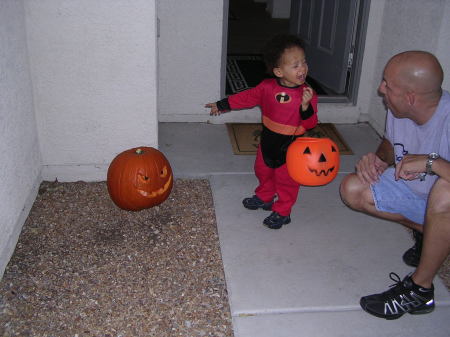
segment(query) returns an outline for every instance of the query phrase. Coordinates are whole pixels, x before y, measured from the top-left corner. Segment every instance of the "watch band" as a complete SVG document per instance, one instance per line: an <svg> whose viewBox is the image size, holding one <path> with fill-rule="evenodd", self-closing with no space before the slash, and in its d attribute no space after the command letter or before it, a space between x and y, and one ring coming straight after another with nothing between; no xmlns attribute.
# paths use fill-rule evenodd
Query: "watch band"
<svg viewBox="0 0 450 337"><path fill-rule="evenodd" d="M426 163L426 174L429 175L435 175L435 174L432 170L432 165L434 161L435 160L439 158L440 158L439 154L433 152L429 154Z"/></svg>

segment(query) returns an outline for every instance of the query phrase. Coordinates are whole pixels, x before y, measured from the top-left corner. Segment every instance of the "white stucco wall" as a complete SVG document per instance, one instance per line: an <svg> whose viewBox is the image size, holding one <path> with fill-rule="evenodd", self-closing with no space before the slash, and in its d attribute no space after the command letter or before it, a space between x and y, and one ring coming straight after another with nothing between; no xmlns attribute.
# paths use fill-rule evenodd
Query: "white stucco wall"
<svg viewBox="0 0 450 337"><path fill-rule="evenodd" d="M157 147L157 95L156 0L25 0L27 31L35 104L43 165L43 180L76 181L105 180L107 167L116 154L128 148L143 145Z"/></svg>
<svg viewBox="0 0 450 337"><path fill-rule="evenodd" d="M1 0L0 5L0 279L12 254L23 224L34 201L40 181L41 162L38 143L36 125L33 107L33 101L27 54L23 1L13 0Z"/></svg>
<svg viewBox="0 0 450 337"><path fill-rule="evenodd" d="M437 42L438 44L435 54L441 61L445 73L443 86L446 90L450 91L450 1L448 0L443 2L445 3L441 8L442 18L440 24L440 30L438 33L439 37Z"/></svg>
<svg viewBox="0 0 450 337"><path fill-rule="evenodd" d="M182 0L158 0L158 16L160 20L159 59L159 121L166 121L183 122L188 121L193 122L206 121L208 115L203 107L204 103L217 100L221 95L221 72L224 8L224 1L227 5L228 0L222 0L217 1L205 0L188 1Z"/></svg>
<svg viewBox="0 0 450 337"><path fill-rule="evenodd" d="M437 55L442 65L447 76L450 76L449 29L449 12L450 0L410 0L406 1L386 0L382 18L382 27L378 44L369 44L366 53L375 53L377 56L376 70L377 68L376 85L380 82L383 69L389 58L398 53L407 50L425 50L433 53ZM381 99L373 93L369 106L368 114L370 123L379 133L383 133L386 114L381 103ZM449 83L447 78L446 84Z"/></svg>

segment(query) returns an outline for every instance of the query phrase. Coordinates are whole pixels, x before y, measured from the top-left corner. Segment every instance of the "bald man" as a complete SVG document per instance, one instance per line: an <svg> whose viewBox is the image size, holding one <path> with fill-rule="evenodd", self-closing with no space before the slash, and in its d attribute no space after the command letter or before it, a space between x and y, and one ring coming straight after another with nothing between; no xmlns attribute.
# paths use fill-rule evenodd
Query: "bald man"
<svg viewBox="0 0 450 337"><path fill-rule="evenodd" d="M450 252L450 93L441 89L443 78L442 68L435 56L427 52L419 51L408 51L396 55L390 59L384 70L382 81L378 89L388 110L384 137L376 152L364 155L356 165L356 172L345 177L340 186L340 191L343 202L354 210L399 223L413 229L416 244L402 255L404 262L411 266L417 267L413 273L402 279L394 272L389 275L397 284L386 292L362 297L360 303L364 310L375 316L387 319L397 319L406 313L415 314L425 314L434 310L434 288L432 282L440 267Z"/></svg>

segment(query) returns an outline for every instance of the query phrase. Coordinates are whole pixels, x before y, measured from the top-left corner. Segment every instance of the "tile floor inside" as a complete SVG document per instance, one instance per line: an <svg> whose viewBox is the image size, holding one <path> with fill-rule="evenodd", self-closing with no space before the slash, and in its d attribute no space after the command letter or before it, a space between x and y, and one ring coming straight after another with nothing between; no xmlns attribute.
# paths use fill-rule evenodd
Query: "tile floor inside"
<svg viewBox="0 0 450 337"><path fill-rule="evenodd" d="M257 182L253 172L254 156L233 155L225 125L217 125L202 123L160 123L159 148L170 161L175 177L184 178L207 177L210 181L213 194L221 249L235 337L268 337L389 336L450 336L450 295L440 279L435 280L436 309L432 314L418 316L406 315L394 321L376 318L362 311L358 303L361 296L384 291L393 283L388 276L392 270L402 277L414 270L403 263L401 256L412 244L412 238L402 226L363 215L349 209L339 200L338 185L346 173L352 172L357 159L366 152L375 150L380 138L368 124L335 125L355 154L342 156L340 171L333 183L320 187L302 187L291 217L293 222L277 231L264 227L261 222L269 213L261 210L251 211L242 207L241 199L252 195Z"/></svg>

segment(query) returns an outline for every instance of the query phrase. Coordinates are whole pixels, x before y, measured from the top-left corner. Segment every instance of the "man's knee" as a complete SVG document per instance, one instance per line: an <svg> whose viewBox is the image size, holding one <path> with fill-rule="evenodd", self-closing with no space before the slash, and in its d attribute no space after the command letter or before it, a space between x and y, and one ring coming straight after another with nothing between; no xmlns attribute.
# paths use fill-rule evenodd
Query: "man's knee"
<svg viewBox="0 0 450 337"><path fill-rule="evenodd" d="M341 183L340 188L340 193L342 201L348 206L352 208L357 210L361 210L365 209L364 205L367 203L373 204L373 198L371 197L371 193L370 188L368 184L363 184L356 175L353 173L346 176Z"/></svg>
<svg viewBox="0 0 450 337"><path fill-rule="evenodd" d="M355 174L350 174L346 176L345 176L340 185L340 195L342 200L347 206L351 206L352 202L355 198L354 193L355 195L355 187L354 189L355 184L353 181Z"/></svg>
<svg viewBox="0 0 450 337"><path fill-rule="evenodd" d="M450 183L443 179L439 178L434 185L430 193L428 202L427 213L446 213L450 214Z"/></svg>

